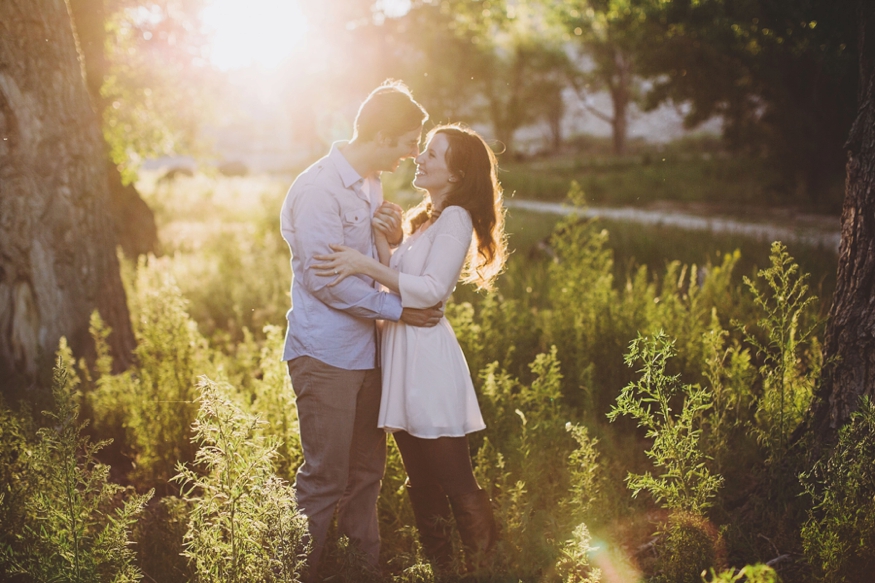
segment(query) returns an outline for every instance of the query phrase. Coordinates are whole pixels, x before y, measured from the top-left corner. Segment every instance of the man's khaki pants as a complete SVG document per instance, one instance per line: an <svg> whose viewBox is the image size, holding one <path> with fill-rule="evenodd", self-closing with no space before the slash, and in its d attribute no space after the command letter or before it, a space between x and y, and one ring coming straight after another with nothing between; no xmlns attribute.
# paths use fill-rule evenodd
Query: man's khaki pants
<svg viewBox="0 0 875 583"><path fill-rule="evenodd" d="M304 462L297 472L294 488L299 509L308 519L312 549L309 558L309 579L314 579L334 511L338 512L338 534L347 536L369 560L375 568L378 563L380 542L376 504L386 463L386 433L377 427L381 392L380 369L348 370L331 366L311 357L303 356L289 361L288 366L296 399Z"/></svg>

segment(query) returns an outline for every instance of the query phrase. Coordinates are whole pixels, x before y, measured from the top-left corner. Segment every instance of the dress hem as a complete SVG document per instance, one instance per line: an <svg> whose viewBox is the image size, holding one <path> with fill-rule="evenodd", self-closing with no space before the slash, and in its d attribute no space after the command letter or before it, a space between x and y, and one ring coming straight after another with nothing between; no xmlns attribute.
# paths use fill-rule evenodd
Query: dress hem
<svg viewBox="0 0 875 583"><path fill-rule="evenodd" d="M460 434L450 434L428 435L418 435L405 428L400 427L380 426L378 427L388 433L393 433L399 431L404 431L414 437L421 439L436 439L442 437L463 437L469 434L481 431L486 429L485 424L481 427L464 431Z"/></svg>

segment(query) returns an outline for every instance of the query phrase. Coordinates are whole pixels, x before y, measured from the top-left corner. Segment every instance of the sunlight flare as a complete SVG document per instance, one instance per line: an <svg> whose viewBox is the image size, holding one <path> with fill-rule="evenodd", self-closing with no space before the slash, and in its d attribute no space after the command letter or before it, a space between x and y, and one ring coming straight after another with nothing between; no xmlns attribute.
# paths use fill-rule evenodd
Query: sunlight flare
<svg viewBox="0 0 875 583"><path fill-rule="evenodd" d="M200 13L204 26L213 36L211 51L211 61L217 67L224 70L255 65L274 69L287 58L305 45L308 29L307 20L297 0L214 0Z"/></svg>

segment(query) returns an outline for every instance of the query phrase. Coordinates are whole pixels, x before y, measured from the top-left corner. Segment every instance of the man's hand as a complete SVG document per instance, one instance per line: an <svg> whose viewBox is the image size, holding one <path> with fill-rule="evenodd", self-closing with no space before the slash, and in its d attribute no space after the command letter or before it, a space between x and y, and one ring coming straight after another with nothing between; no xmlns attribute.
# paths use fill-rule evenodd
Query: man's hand
<svg viewBox="0 0 875 583"><path fill-rule="evenodd" d="M408 325L419 327L432 327L438 324L443 316L442 301L430 308L421 309L409 308L403 308L400 321Z"/></svg>
<svg viewBox="0 0 875 583"><path fill-rule="evenodd" d="M377 209L372 220L372 225L375 230L383 234L386 238L389 244L393 246L399 245L403 237L402 224L402 208L398 205L388 201L384 201L381 206Z"/></svg>

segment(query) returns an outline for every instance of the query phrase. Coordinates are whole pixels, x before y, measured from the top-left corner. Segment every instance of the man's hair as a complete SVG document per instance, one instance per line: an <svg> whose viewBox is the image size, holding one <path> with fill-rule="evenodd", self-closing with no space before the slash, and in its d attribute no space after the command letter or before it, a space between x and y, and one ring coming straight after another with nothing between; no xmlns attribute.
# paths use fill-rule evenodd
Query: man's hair
<svg viewBox="0 0 875 583"><path fill-rule="evenodd" d="M421 127L428 118L428 114L422 106L414 100L409 89L403 82L389 79L373 90L361 105L354 122L354 133L353 138L367 142L373 140L376 136L377 132L381 131L390 138L396 139L402 135Z"/></svg>

